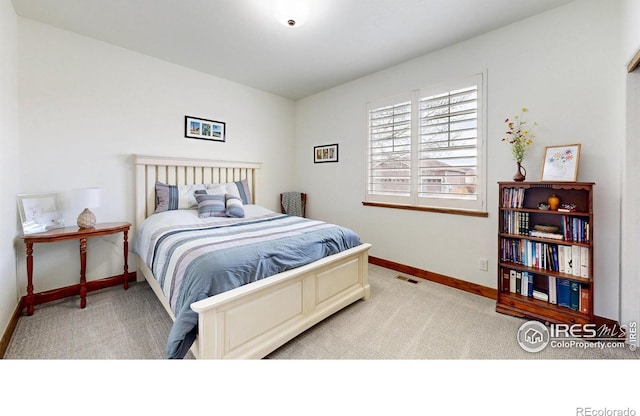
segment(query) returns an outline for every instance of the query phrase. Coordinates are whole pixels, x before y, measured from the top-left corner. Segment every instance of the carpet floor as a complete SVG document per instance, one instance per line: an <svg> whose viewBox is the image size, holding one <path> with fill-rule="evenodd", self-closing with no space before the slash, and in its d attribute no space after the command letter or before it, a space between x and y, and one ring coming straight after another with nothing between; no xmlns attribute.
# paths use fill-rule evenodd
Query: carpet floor
<svg viewBox="0 0 640 416"><path fill-rule="evenodd" d="M640 351L632 351L628 348L595 348L590 344L568 348L547 348L537 353L525 352L517 342L516 335L524 320L495 312L495 301L435 283L419 279L419 285L396 278L397 272L370 264L371 298L367 301L358 301L330 317L271 353L266 359L291 359L422 359L431 360L474 359L639 359ZM21 316L5 355L4 359L164 359L165 344L172 322L146 282L135 282L126 292L119 286L88 293L86 309L79 309L78 299L74 297L38 306L33 316Z"/></svg>

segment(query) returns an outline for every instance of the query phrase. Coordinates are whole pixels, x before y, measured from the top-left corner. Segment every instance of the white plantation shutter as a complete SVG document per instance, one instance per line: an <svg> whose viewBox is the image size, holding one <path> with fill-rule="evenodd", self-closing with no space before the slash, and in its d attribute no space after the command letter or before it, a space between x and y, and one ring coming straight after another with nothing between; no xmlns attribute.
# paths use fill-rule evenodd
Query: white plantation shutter
<svg viewBox="0 0 640 416"><path fill-rule="evenodd" d="M369 144L368 149L368 194L378 195L383 201L408 203L411 196L412 187L411 183L412 135L412 102L411 95L396 98L388 103L380 103L369 108L368 117Z"/></svg>
<svg viewBox="0 0 640 416"><path fill-rule="evenodd" d="M368 175L366 200L371 202L400 203L426 207L466 209L479 211L485 209L484 198L484 171L483 116L483 93L482 74L466 79L433 87L368 105Z"/></svg>

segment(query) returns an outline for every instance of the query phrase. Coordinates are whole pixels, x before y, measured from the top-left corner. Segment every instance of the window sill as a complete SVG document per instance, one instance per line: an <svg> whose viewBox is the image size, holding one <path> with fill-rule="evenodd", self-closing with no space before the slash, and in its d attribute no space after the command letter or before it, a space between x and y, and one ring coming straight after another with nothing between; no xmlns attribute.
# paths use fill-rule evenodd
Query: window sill
<svg viewBox="0 0 640 416"><path fill-rule="evenodd" d="M367 206L408 210L421 211L441 213L448 214L469 216L480 217L488 218L488 212L475 211L459 209L449 208L442 208L397 204L383 203L362 201L362 205Z"/></svg>

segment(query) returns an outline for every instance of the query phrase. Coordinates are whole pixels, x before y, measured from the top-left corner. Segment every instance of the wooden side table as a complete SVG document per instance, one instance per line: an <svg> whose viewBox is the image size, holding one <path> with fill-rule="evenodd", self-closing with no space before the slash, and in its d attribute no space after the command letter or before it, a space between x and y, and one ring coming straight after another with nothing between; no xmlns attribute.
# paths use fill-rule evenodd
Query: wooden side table
<svg viewBox="0 0 640 416"><path fill-rule="evenodd" d="M25 304L28 316L34 314L33 271L33 245L36 243L43 243L56 242L76 239L80 241L80 288L79 293L81 300L80 308L85 308L87 291L86 286L86 243L88 238L114 234L122 232L124 240L124 248L123 252L124 260L124 268L123 272L124 290L128 289L128 234L131 224L127 222L113 222L109 223L99 223L93 228L66 227L33 234L24 235L23 237L26 247L27 287L27 294L25 298Z"/></svg>

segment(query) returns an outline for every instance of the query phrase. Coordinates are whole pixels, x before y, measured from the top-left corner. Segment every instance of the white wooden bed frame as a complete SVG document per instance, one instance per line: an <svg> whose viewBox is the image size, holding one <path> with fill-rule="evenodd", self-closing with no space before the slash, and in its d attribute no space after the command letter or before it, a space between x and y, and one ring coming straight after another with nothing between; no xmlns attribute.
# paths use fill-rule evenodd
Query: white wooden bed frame
<svg viewBox="0 0 640 416"><path fill-rule="evenodd" d="M212 359L235 358L262 358L314 325L348 305L360 299L369 299L370 287L368 281L368 251L371 245L364 243L359 246L325 258L299 268L281 273L192 304L191 308L198 313L198 336L191 350L196 358ZM231 182L247 178L254 202L256 194L256 176L261 164L252 162L235 162L134 155L136 175L136 230L155 209L155 183L159 181L170 185ZM149 283L171 317L175 322L175 317L157 281L142 260L138 256L137 261L139 271Z"/></svg>

